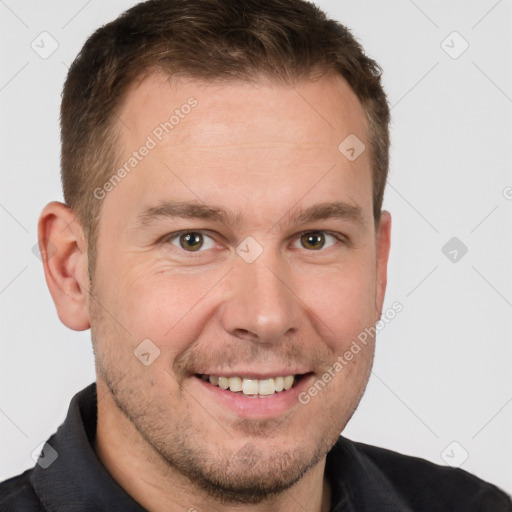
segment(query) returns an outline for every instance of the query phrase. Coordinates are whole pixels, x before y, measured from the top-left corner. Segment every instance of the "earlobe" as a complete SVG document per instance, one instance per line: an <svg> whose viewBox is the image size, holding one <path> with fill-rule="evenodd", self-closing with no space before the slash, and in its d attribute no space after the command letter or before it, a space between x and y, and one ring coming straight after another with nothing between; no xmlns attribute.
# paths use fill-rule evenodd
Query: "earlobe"
<svg viewBox="0 0 512 512"><path fill-rule="evenodd" d="M39 246L43 263L46 281L56 307L60 321L71 329L79 331L90 328L89 315L89 289L90 285L88 273L87 244L83 230L74 212L67 206L58 202L53 202L46 205L40 216L38 226L38 234Z"/></svg>
<svg viewBox="0 0 512 512"><path fill-rule="evenodd" d="M383 305L387 283L387 268L391 242L391 216L389 212L382 211L377 232L376 249L376 275L377 279L376 296L376 307L377 315L376 322L380 319L382 312Z"/></svg>

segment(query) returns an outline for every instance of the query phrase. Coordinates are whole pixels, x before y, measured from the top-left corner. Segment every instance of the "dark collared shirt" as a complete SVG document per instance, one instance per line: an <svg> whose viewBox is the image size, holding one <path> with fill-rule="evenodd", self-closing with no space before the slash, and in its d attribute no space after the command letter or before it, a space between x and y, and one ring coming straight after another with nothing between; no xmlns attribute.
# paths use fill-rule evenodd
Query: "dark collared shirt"
<svg viewBox="0 0 512 512"><path fill-rule="evenodd" d="M439 466L418 458L409 457L387 450L359 443L341 437L327 455L326 474L331 486L331 512L474 512L512 512L512 501L498 488L462 470ZM0 511L5 512L145 512L143 508L112 478L95 454L93 447L96 431L97 409L95 384L91 384L72 399L66 420L43 448L43 456L33 468L0 484Z"/></svg>

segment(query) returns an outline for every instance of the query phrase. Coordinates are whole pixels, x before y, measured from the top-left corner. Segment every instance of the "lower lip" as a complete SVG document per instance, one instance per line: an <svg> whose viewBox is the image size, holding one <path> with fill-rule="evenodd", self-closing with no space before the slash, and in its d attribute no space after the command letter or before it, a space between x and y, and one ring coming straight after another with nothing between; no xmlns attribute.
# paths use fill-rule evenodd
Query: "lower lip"
<svg viewBox="0 0 512 512"><path fill-rule="evenodd" d="M303 390L307 389L314 377L314 374L306 374L301 378L297 384L290 389L286 391L277 392L271 395L264 396L254 395L245 395L232 392L228 390L224 390L196 376L192 377L194 381L201 386L204 391L215 400L240 416L255 418L266 418L278 416L287 412L296 405L301 405L298 399L299 395Z"/></svg>

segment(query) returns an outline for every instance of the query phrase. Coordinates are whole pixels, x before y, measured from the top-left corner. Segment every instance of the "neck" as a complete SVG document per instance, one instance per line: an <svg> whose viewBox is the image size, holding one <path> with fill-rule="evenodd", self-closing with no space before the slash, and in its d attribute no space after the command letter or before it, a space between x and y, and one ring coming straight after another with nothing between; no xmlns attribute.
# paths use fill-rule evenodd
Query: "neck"
<svg viewBox="0 0 512 512"><path fill-rule="evenodd" d="M130 421L117 407L108 388L98 378L97 383L98 396L103 397L98 402L98 416L97 431L94 448L97 455L112 477L133 499L150 512L172 512L208 510L214 512L242 511L247 512L289 512L299 509L314 512L328 512L330 505L330 491L328 483L324 477L325 457L316 465L298 482L286 491L261 503L242 506L215 502L191 481L168 465L141 436Z"/></svg>

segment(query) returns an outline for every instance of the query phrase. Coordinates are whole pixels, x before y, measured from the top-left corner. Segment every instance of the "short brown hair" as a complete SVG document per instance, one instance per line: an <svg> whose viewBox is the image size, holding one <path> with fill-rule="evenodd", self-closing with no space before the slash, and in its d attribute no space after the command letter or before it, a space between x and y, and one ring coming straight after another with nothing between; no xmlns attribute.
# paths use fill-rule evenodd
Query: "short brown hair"
<svg viewBox="0 0 512 512"><path fill-rule="evenodd" d="M380 217L389 159L389 106L380 80L381 70L375 61L366 56L361 46L345 26L329 18L314 4L301 0L149 0L135 6L91 35L70 68L64 87L61 109L61 135L62 145L61 164L62 182L65 201L75 212L84 229L89 246L90 272L94 269L95 246L101 203L92 192L109 178L116 162L118 115L128 88L138 79L153 71L162 71L172 77L184 76L204 80L251 80L264 76L286 84L331 73L341 74L356 94L367 115L373 182L373 211L376 222Z"/></svg>

